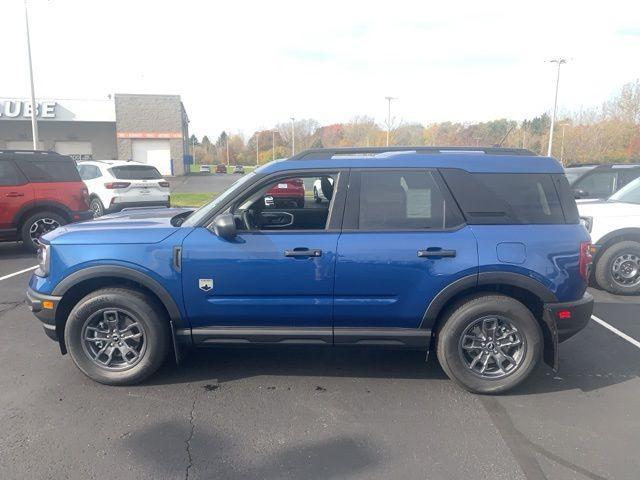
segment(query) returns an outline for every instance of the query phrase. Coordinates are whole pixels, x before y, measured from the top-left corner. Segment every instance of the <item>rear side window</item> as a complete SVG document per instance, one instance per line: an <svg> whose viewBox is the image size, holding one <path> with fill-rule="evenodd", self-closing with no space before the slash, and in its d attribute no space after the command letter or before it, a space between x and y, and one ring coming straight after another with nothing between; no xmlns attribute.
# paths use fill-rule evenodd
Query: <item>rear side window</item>
<svg viewBox="0 0 640 480"><path fill-rule="evenodd" d="M74 161L67 157L57 159L19 159L20 168L25 174L30 182L75 182L81 180Z"/></svg>
<svg viewBox="0 0 640 480"><path fill-rule="evenodd" d="M442 173L469 224L555 224L566 223L553 177L549 174L472 173L457 169L443 169Z"/></svg>
<svg viewBox="0 0 640 480"><path fill-rule="evenodd" d="M136 180L146 180L161 179L162 177L158 170L154 167L150 166L133 165L114 167L109 170L112 175L117 179Z"/></svg>
<svg viewBox="0 0 640 480"><path fill-rule="evenodd" d="M617 173L610 169L605 170L598 170L588 174L574 183L573 186L574 190L582 191L582 196L598 198L608 198L616 189Z"/></svg>
<svg viewBox="0 0 640 480"><path fill-rule="evenodd" d="M426 170L396 171L362 171L358 180L360 185L358 202L356 228L363 230L404 230L443 229L461 224L461 217L453 210L453 205L447 205L445 197L441 191L434 173Z"/></svg>
<svg viewBox="0 0 640 480"><path fill-rule="evenodd" d="M89 180L97 178L101 176L99 168L95 166L89 165L81 165L77 167L82 180Z"/></svg>
<svg viewBox="0 0 640 480"><path fill-rule="evenodd" d="M25 180L21 174L12 162L5 160L0 160L0 186L6 186L21 185L25 183Z"/></svg>
<svg viewBox="0 0 640 480"><path fill-rule="evenodd" d="M619 189L623 187L640 176L640 169L636 168L626 168L618 170L618 183L617 188Z"/></svg>

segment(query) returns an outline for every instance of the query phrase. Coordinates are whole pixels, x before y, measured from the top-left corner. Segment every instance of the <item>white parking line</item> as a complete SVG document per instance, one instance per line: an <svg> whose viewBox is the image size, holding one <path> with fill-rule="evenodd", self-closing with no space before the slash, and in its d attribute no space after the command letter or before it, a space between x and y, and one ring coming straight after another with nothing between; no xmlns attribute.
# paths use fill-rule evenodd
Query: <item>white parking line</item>
<svg viewBox="0 0 640 480"><path fill-rule="evenodd" d="M640 342L631 337L617 329L611 325L592 314L591 318L595 321L615 334L619 336L633 345L638 348L640 348Z"/></svg>
<svg viewBox="0 0 640 480"><path fill-rule="evenodd" d="M24 273L34 270L38 268L38 266L36 265L10 274L0 277L0 281L2 281L21 274Z"/></svg>

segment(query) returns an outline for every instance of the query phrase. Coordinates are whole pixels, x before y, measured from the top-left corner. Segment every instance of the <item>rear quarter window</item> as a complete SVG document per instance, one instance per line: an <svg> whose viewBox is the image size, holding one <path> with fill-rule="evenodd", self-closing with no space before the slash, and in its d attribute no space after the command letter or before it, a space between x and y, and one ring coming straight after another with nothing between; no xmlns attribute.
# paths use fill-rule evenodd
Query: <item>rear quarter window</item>
<svg viewBox="0 0 640 480"><path fill-rule="evenodd" d="M25 183L25 179L12 162L5 160L0 160L0 186L8 186L21 185Z"/></svg>
<svg viewBox="0 0 640 480"><path fill-rule="evenodd" d="M154 167L150 166L132 165L125 166L113 167L108 171L117 179L134 180L146 180L161 179L162 177L158 170Z"/></svg>
<svg viewBox="0 0 640 480"><path fill-rule="evenodd" d="M20 168L24 173L30 182L42 183L53 182L76 182L81 180L74 161L67 157L63 157L58 159L20 159L18 163Z"/></svg>
<svg viewBox="0 0 640 480"><path fill-rule="evenodd" d="M441 172L469 224L565 224L565 217L553 176L549 174L473 173L457 169L442 169ZM566 183L564 176L560 175Z"/></svg>

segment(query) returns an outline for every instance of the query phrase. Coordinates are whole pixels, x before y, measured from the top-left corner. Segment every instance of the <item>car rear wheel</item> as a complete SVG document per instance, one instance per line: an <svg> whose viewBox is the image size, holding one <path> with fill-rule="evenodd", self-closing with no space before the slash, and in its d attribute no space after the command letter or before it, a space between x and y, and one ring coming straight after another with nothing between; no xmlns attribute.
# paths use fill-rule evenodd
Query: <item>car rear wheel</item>
<svg viewBox="0 0 640 480"><path fill-rule="evenodd" d="M93 212L94 218L100 217L100 216L104 215L104 207L100 199L96 197L93 197L90 202L90 208Z"/></svg>
<svg viewBox="0 0 640 480"><path fill-rule="evenodd" d="M635 241L621 241L607 248L597 260L595 267L595 280L599 286L610 293L624 295L635 295L640 293L640 243Z"/></svg>
<svg viewBox="0 0 640 480"><path fill-rule="evenodd" d="M48 211L43 211L35 214L26 219L21 228L20 234L24 247L31 252L36 252L39 244L39 238L43 235L67 223L67 222L63 217L56 213Z"/></svg>
<svg viewBox="0 0 640 480"><path fill-rule="evenodd" d="M154 373L163 363L169 347L169 327L161 309L154 301L142 293L131 289L108 288L95 291L80 300L71 312L65 326L64 337L67 348L76 366L86 375L97 382L110 385L128 385L140 382Z"/></svg>
<svg viewBox="0 0 640 480"><path fill-rule="evenodd" d="M437 354L439 362L447 375L455 382L467 390L476 393L501 393L513 388L525 380L535 369L539 363L542 355L542 335L538 323L528 308L513 298L501 295L483 295L464 299L455 305L448 311L437 337Z"/></svg>

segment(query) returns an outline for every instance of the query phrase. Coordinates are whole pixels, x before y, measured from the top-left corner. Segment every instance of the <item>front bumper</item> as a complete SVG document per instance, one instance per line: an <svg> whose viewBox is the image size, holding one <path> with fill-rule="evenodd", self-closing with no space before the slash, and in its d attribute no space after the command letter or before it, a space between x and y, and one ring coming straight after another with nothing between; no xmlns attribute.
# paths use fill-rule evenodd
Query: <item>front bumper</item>
<svg viewBox="0 0 640 480"><path fill-rule="evenodd" d="M43 294L36 291L29 287L26 294L27 304L34 315L41 321L45 334L54 341L58 341L59 339L56 329L56 311L62 297Z"/></svg>
<svg viewBox="0 0 640 480"><path fill-rule="evenodd" d="M594 299L590 294L585 292L582 298L576 301L544 304L543 319L547 325L549 330L549 335L545 335L545 362L557 371L558 366L558 344L568 339L586 327L592 315L594 303Z"/></svg>

